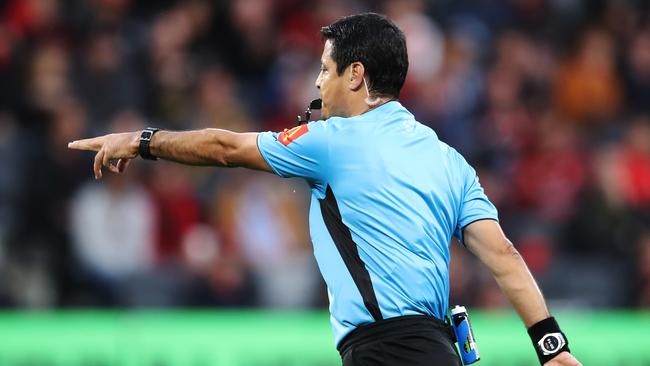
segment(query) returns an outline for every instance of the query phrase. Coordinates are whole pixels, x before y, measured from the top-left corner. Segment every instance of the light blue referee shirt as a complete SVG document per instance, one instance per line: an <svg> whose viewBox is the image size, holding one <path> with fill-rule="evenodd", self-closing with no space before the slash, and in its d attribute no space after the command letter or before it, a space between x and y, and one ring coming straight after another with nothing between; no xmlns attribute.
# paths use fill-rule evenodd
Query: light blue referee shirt
<svg viewBox="0 0 650 366"><path fill-rule="evenodd" d="M497 219L497 210L485 195L474 170L457 151L440 141L433 130L417 122L412 114L396 101L392 101L363 114L348 118L332 117L279 133L265 132L259 134L257 143L262 156L277 175L284 177L303 177L311 186L310 230L315 256L328 288L332 327L337 345L350 331L361 325L397 316L422 314L444 319L448 307L449 287L449 243L454 234L462 241L462 229L472 222L483 219Z"/></svg>

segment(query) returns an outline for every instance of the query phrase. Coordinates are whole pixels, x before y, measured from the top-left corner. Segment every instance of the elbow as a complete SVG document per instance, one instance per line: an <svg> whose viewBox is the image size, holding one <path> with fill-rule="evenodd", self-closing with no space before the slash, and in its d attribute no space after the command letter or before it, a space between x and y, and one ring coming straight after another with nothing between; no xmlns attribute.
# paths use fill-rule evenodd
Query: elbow
<svg viewBox="0 0 650 366"><path fill-rule="evenodd" d="M220 149L220 153L216 160L217 165L221 167L225 167L229 168L238 166L237 161L237 153L236 149L230 146L224 146Z"/></svg>
<svg viewBox="0 0 650 366"><path fill-rule="evenodd" d="M501 244L495 252L495 256L493 260L495 264L490 268L497 279L503 277L508 276L513 272L518 272L522 265L525 266L523 259L520 254L511 241L506 238L504 238Z"/></svg>
<svg viewBox="0 0 650 366"><path fill-rule="evenodd" d="M503 239L503 243L500 249L500 255L504 257L508 257L521 258L521 257L518 251L510 240L504 237Z"/></svg>
<svg viewBox="0 0 650 366"><path fill-rule="evenodd" d="M208 129L209 133L213 134L213 138L211 139L209 156L207 159L215 165L221 167L231 167L235 166L237 151L236 147L231 142L232 138L229 138L229 131L214 129Z"/></svg>

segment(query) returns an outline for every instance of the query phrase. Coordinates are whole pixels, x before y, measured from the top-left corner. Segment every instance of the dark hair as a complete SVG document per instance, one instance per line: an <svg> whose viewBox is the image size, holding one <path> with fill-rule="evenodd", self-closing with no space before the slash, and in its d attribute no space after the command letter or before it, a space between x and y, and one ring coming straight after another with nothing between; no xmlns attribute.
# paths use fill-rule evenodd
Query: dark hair
<svg viewBox="0 0 650 366"><path fill-rule="evenodd" d="M368 87L374 95L385 97L397 98L404 83L408 68L408 60L405 37L403 33L393 22L383 15L372 13L363 13L342 18L329 25L322 28L321 33L325 40L332 40L333 45L331 56L337 65L337 74L340 75L352 62L362 62L368 77Z"/></svg>

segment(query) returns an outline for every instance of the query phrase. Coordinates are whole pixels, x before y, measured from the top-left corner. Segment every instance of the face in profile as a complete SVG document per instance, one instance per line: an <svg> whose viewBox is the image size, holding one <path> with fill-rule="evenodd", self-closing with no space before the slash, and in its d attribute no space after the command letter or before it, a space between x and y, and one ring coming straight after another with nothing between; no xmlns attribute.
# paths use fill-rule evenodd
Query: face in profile
<svg viewBox="0 0 650 366"><path fill-rule="evenodd" d="M345 79L344 74L338 75L337 70L337 66L331 55L333 44L331 39L325 42L323 53L321 59L321 69L315 83L320 92L320 96L322 100L321 119L326 119L333 116L347 117L345 111L345 99L347 94L344 81Z"/></svg>

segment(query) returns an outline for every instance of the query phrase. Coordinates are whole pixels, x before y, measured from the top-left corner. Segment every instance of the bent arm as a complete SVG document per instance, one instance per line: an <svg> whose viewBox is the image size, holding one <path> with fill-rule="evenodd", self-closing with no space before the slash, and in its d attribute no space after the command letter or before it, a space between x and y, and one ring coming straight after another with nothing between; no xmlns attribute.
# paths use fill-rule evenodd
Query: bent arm
<svg viewBox="0 0 650 366"><path fill-rule="evenodd" d="M518 313L527 327L549 317L549 313L542 295L526 264L518 252L504 234L498 222L491 220L481 220L468 225L463 232L464 242L468 249L474 254L489 268L501 289Z"/></svg>
<svg viewBox="0 0 650 366"><path fill-rule="evenodd" d="M503 232L498 222L491 220L481 220L468 225L463 232L464 241L469 250L475 254L491 271L502 291L512 304L529 330L534 346L538 340L530 333L531 327L539 327L541 322L550 316L543 297L535 281L522 258ZM541 363L545 366L583 366L571 353L566 345L556 354L544 355L536 348L537 353Z"/></svg>

